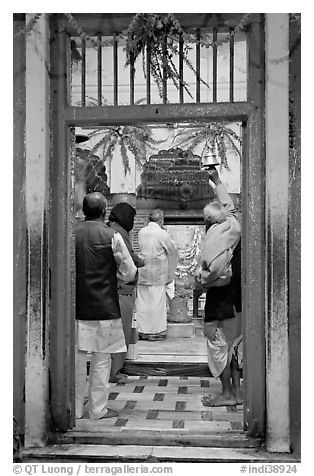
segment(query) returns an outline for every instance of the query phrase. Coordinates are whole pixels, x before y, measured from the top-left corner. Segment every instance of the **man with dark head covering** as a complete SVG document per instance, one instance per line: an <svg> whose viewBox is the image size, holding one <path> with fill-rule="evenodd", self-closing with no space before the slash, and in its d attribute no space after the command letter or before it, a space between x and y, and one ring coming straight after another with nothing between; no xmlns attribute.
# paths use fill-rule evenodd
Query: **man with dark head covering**
<svg viewBox="0 0 314 476"><path fill-rule="evenodd" d="M83 212L86 219L78 224L76 230L76 319L77 329L75 381L76 393L76 417L81 419L84 415L84 402L86 383L86 366L87 352L91 353L91 361L89 377L89 419L99 419L117 416L117 412L107 408L110 387L109 381L112 353L126 351L118 294L118 280L128 282L134 280L137 271L129 252L120 234L103 223L106 211L106 198L100 193L94 192L86 195L83 201Z"/></svg>
<svg viewBox="0 0 314 476"><path fill-rule="evenodd" d="M134 252L130 241L129 232L133 229L136 212L134 208L129 204L125 202L121 202L114 206L109 216L109 227L118 232L122 237L126 245L136 267L139 268L144 266L144 260ZM126 346L128 348L131 341L132 325L133 308L135 296L134 290L136 285L136 278L133 282L127 283L118 280L118 287L119 301ZM119 372L123 368L126 356L126 352L119 352L111 355L112 361L110 382L117 382L123 380L123 375Z"/></svg>
<svg viewBox="0 0 314 476"><path fill-rule="evenodd" d="M125 231L130 232L134 225L134 219L136 214L136 210L129 203L125 202L121 202L114 206L110 213L109 218L110 222L119 224Z"/></svg>

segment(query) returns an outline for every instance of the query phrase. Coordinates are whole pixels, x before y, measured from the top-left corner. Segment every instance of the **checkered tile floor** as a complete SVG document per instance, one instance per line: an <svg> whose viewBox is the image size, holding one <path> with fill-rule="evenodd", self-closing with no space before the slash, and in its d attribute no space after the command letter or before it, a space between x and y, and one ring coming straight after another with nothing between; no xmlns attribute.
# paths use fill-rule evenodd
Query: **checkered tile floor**
<svg viewBox="0 0 314 476"><path fill-rule="evenodd" d="M119 412L119 417L93 421L89 421L87 414L82 420L77 420L75 430L80 431L108 431L139 430L195 432L202 434L243 430L243 406L231 407L223 407L211 408L203 406L201 399L201 394L210 394L213 398L222 392L220 382L213 378L191 377L156 377L130 376L126 383L112 384L108 407Z"/></svg>

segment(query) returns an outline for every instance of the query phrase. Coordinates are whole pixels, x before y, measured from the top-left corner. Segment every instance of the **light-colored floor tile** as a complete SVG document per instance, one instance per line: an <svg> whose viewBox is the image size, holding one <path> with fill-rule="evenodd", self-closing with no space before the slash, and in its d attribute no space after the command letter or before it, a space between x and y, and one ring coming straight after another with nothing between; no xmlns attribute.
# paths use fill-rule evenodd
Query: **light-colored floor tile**
<svg viewBox="0 0 314 476"><path fill-rule="evenodd" d="M145 410L153 409L174 411L175 409L175 402L167 401L143 401L137 403L136 408Z"/></svg>
<svg viewBox="0 0 314 476"><path fill-rule="evenodd" d="M198 399L198 396L189 394L175 394L171 393L167 394L166 392L165 396L164 401L178 401L193 402ZM200 394L199 396L199 400L201 398Z"/></svg>
<svg viewBox="0 0 314 476"><path fill-rule="evenodd" d="M214 431L224 431L231 430L231 424L228 422L205 421L200 421L196 422L192 421L186 421L185 424L185 428L191 430L203 430L211 432Z"/></svg>
<svg viewBox="0 0 314 476"><path fill-rule="evenodd" d="M102 431L103 428L107 428L114 429L117 418L107 418L109 419L94 420L84 419L76 420L76 422L75 429L81 431L90 431L97 432Z"/></svg>
<svg viewBox="0 0 314 476"><path fill-rule="evenodd" d="M201 421L201 412L176 411L174 412L161 410L158 414L158 419L163 420L172 420L195 421Z"/></svg>
<svg viewBox="0 0 314 476"><path fill-rule="evenodd" d="M200 399L198 400L193 401L195 402L187 402L185 410L188 411L208 411L208 407L204 407Z"/></svg>
<svg viewBox="0 0 314 476"><path fill-rule="evenodd" d="M128 384L124 386L117 386L110 388L110 393L117 393L121 394L126 393L133 393L136 386L143 386L140 384Z"/></svg>
<svg viewBox="0 0 314 476"><path fill-rule="evenodd" d="M138 393L129 393L125 392L123 393L119 393L115 400L125 400L148 401L153 400L156 392L148 392L142 393L144 392ZM165 393L163 392L157 392L160 393Z"/></svg>
<svg viewBox="0 0 314 476"><path fill-rule="evenodd" d="M225 411L224 413L216 414L213 412L212 412L212 416L213 420L218 422L222 421L229 422L243 422L243 413L241 412L235 412L233 413ZM211 410L208 406L207 409L211 411Z"/></svg>
<svg viewBox="0 0 314 476"><path fill-rule="evenodd" d="M162 430L168 430L172 429L172 421L162 420L145 420L141 421L133 420L129 420L127 424L126 424L124 428L127 429L135 429L133 430L140 429Z"/></svg>
<svg viewBox="0 0 314 476"><path fill-rule="evenodd" d="M124 408L126 402L123 400L113 400L108 402L108 407L111 409L119 411L120 409Z"/></svg>
<svg viewBox="0 0 314 476"><path fill-rule="evenodd" d="M147 386L147 387L143 389L143 393L144 393L148 394L153 392L158 393L177 394L178 392L178 385L157 386L155 385L153 386Z"/></svg>
<svg viewBox="0 0 314 476"><path fill-rule="evenodd" d="M213 393L213 391L211 387L198 387L194 386L194 387L189 385L187 390L188 394L198 395L202 393L203 394L209 394Z"/></svg>

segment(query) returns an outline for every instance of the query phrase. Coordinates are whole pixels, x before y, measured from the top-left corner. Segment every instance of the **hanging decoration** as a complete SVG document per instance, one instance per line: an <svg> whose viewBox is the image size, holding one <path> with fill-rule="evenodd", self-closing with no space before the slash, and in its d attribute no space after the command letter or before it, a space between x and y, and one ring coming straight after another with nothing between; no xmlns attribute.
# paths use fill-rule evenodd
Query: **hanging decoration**
<svg viewBox="0 0 314 476"><path fill-rule="evenodd" d="M195 228L194 233L191 244L188 248L181 249L179 248L177 249L178 255L178 263L175 275L176 278L181 280L185 278L193 276L193 272L194 272L198 264L199 257L201 245L201 234L199 228Z"/></svg>
<svg viewBox="0 0 314 476"><path fill-rule="evenodd" d="M230 171L227 156L227 147L231 146L232 150L241 158L240 148L242 143L241 137L230 128L219 122L212 122L205 124L195 124L195 130L184 130L178 133L176 137L178 146L185 146L192 151L200 144L204 142L204 146L202 156L208 147L214 155L217 152L221 162L221 166Z"/></svg>
<svg viewBox="0 0 314 476"><path fill-rule="evenodd" d="M146 78L146 65L149 63L150 72L157 85L160 97L164 96L163 85L164 81L171 80L178 90L181 84L191 98L193 98L188 88L188 84L182 79L175 63L175 60L180 57L189 69L197 76L197 72L188 57L188 54L191 49L189 45L191 35L186 34L173 14L162 15L156 14L139 13L135 15L126 32L127 37L125 49L127 59L126 66L131 64L142 54L144 75ZM179 54L179 42L182 41L182 50ZM201 82L209 88L207 82L200 78Z"/></svg>
<svg viewBox="0 0 314 476"><path fill-rule="evenodd" d="M94 131L89 134L89 138L101 135L101 137L92 148L87 158L88 160L96 151L101 151L103 162L113 160L113 153L116 147L120 147L121 158L123 162L125 175L130 171L129 160L129 151L133 154L137 163L141 166L146 162L147 152L147 145L152 149L156 149L155 145L161 144L165 140L157 140L152 137L152 131L148 126L142 125L138 125L136 126L110 126Z"/></svg>
<svg viewBox="0 0 314 476"><path fill-rule="evenodd" d="M14 37L17 38L24 36L27 36L27 34L34 30L36 24L40 18L43 14L44 13L36 13L31 16L26 25L25 28L21 28L19 31L14 34Z"/></svg>
<svg viewBox="0 0 314 476"><path fill-rule="evenodd" d="M144 76L146 74L149 54L149 66L150 72L157 85L160 97L164 99L163 83L170 79L178 90L181 85L192 99L193 97L188 88L188 84L182 78L175 63L180 58L199 80L203 84L209 88L208 84L196 71L188 56L192 44L197 42L201 46L206 48L219 46L227 42L238 32L246 29L251 14L246 13L235 27L231 30L230 34L219 40L213 40L212 34L199 30L198 34L186 32L173 14L138 13L133 18L127 29L117 33L109 39L105 37L99 38L84 31L80 24L71 13L63 13L68 22L75 31L75 35L83 40L94 48L103 47L109 47L117 43L121 40L126 42L125 50L126 54L126 67L142 55ZM35 13L30 19L26 26L14 35L21 36L33 30L42 13ZM71 54L74 61L79 61L79 53L75 45L75 40L71 39ZM180 41L183 48L178 47Z"/></svg>
<svg viewBox="0 0 314 476"><path fill-rule="evenodd" d="M199 42L201 46L208 48L213 46L218 47L226 43L239 32L246 30L249 23L250 17L253 14L245 13L236 26L231 30L229 34L220 39L214 41L212 36L209 32L200 31L200 36L197 38L195 34L188 34L182 29L178 21L173 14L166 15L175 19L173 27L174 30L178 28L186 42L191 44ZM106 47L111 46L120 39L125 39L128 35L131 27L118 33L113 38L103 38L100 40L94 36L86 33L71 13L62 13L74 30L76 36L90 43L92 46L97 47L100 45ZM44 15L50 16L55 14L47 13L34 13L30 18L26 26L14 34L14 37L19 37L25 35L34 30L36 24L41 16ZM152 22L154 21L154 17L158 16L162 18L160 14L149 14L136 14L133 18L131 23L136 22L139 15L146 15L146 17L152 17ZM290 21L298 22L301 25L300 14L290 14ZM160 27L161 23L157 23L158 27ZM171 24L172 20L171 18L169 22Z"/></svg>

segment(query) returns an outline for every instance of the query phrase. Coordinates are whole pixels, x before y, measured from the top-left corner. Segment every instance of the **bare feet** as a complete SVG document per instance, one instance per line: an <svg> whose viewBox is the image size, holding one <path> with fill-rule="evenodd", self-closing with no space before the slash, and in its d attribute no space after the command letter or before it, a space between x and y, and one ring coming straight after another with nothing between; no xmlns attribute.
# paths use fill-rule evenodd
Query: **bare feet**
<svg viewBox="0 0 314 476"><path fill-rule="evenodd" d="M229 406L233 406L237 405L237 404L236 400L232 397L233 396L227 397L223 394L213 399L211 399L210 395L204 395L206 394L202 395L201 400L204 406L212 407Z"/></svg>
<svg viewBox="0 0 314 476"><path fill-rule="evenodd" d="M243 405L243 400L242 393L240 389L241 388L236 387L236 389L233 385L232 391L233 397L236 400L236 404L239 405Z"/></svg>

